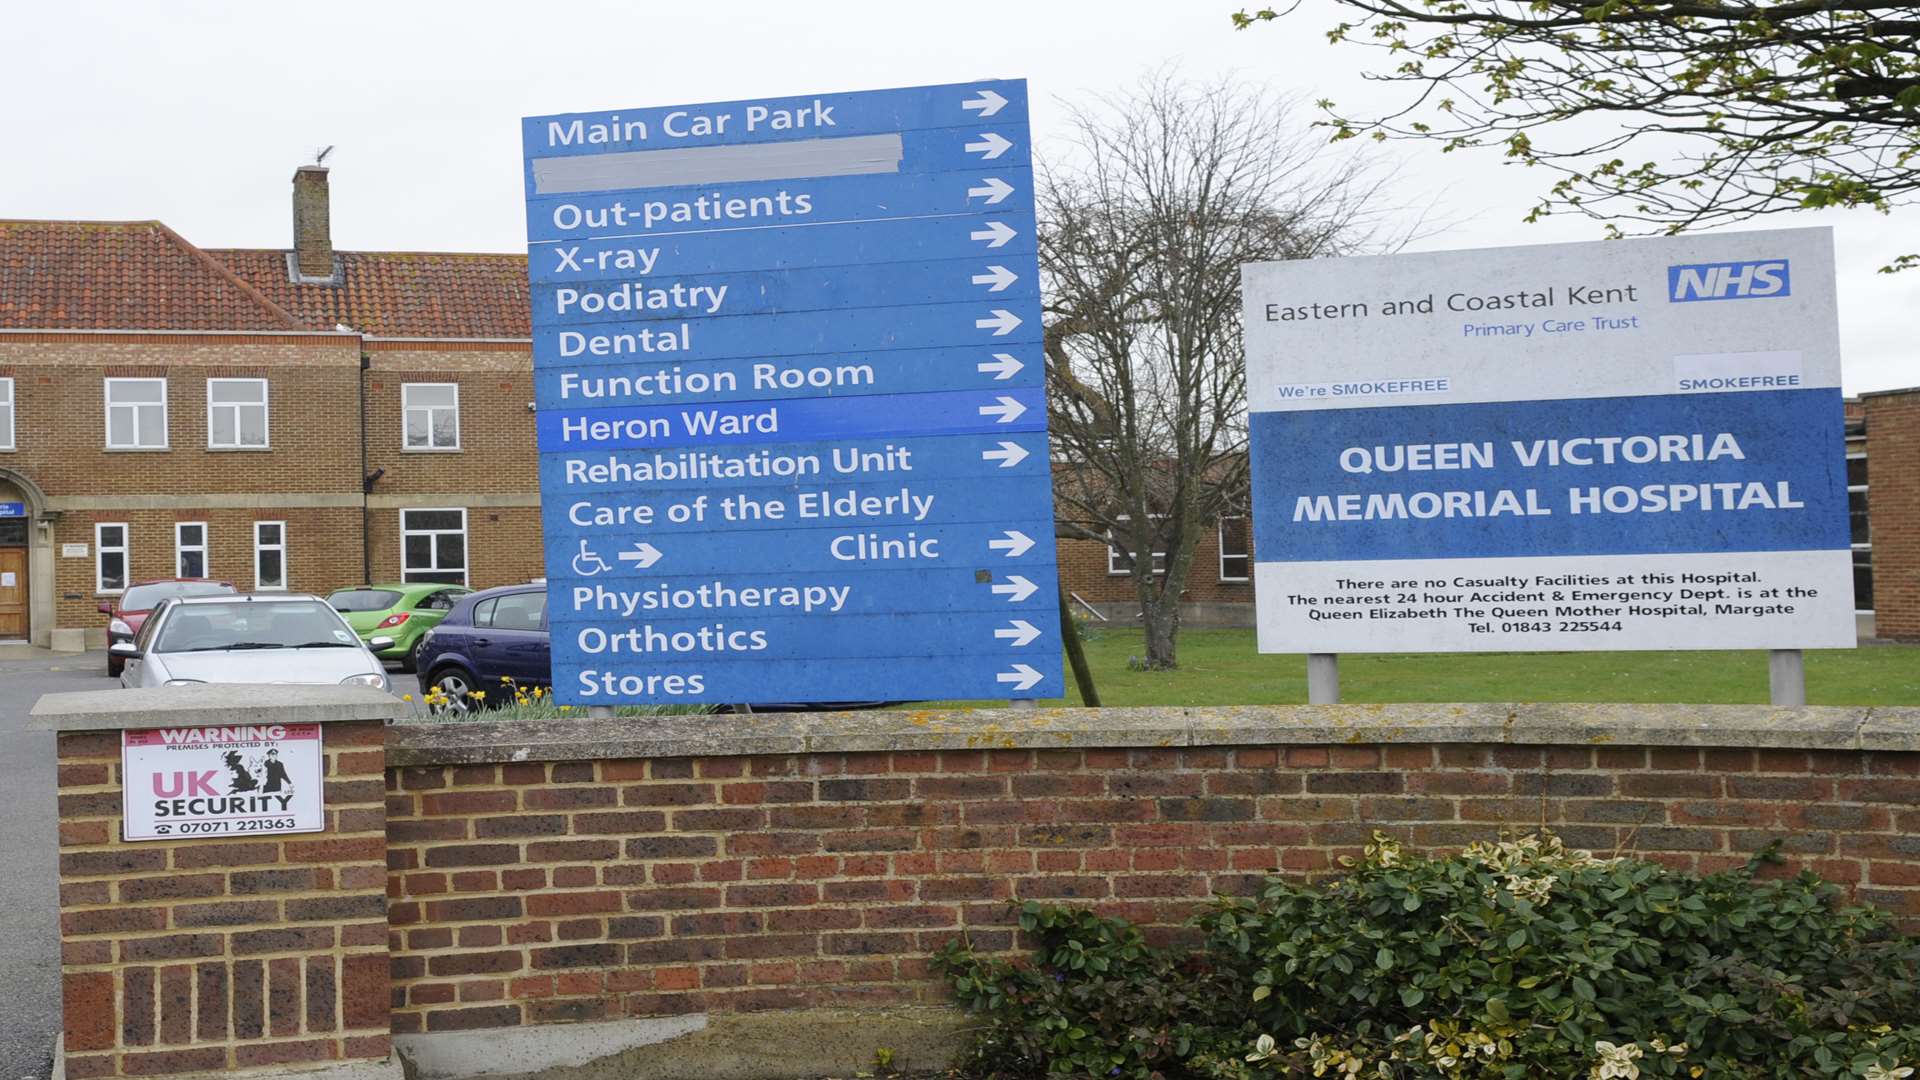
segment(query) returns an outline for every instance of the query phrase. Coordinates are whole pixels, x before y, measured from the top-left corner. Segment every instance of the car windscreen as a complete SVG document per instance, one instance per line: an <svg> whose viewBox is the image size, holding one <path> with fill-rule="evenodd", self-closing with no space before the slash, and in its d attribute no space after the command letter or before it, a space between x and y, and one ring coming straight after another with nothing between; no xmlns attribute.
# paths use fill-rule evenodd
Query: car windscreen
<svg viewBox="0 0 1920 1080"><path fill-rule="evenodd" d="M328 602L335 610L345 613L379 611L391 608L401 599L402 594L396 591L372 589L350 589L335 592L328 597Z"/></svg>
<svg viewBox="0 0 1920 1080"><path fill-rule="evenodd" d="M203 581L176 581L137 585L130 588L122 595L119 605L121 611L149 611L162 600L169 597L197 596L231 594L236 591L231 585L219 582Z"/></svg>
<svg viewBox="0 0 1920 1080"><path fill-rule="evenodd" d="M311 600L239 601L227 603L180 604L168 614L154 649L162 653L233 650L267 650L301 647L358 647L358 639L334 611L322 602Z"/></svg>

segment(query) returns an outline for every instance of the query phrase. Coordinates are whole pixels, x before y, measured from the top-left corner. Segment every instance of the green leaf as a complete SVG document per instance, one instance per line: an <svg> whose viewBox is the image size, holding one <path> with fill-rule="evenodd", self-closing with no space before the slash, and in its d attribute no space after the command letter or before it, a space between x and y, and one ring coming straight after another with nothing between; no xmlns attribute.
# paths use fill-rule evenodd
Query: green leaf
<svg viewBox="0 0 1920 1080"><path fill-rule="evenodd" d="M1264 1000L1270 996L1272 992L1272 987L1268 985L1261 985L1254 988L1252 995L1252 1000L1256 1002Z"/></svg>
<svg viewBox="0 0 1920 1080"><path fill-rule="evenodd" d="M1399 995L1403 1005L1408 1008L1417 1007L1425 998L1425 991L1418 987L1409 985L1402 988Z"/></svg>
<svg viewBox="0 0 1920 1080"><path fill-rule="evenodd" d="M1394 965L1395 955L1391 949L1383 947L1376 952L1375 965L1380 971L1390 971Z"/></svg>
<svg viewBox="0 0 1920 1080"><path fill-rule="evenodd" d="M1506 945L1509 950L1517 950L1525 946L1528 941L1528 931L1523 928L1514 931L1506 938Z"/></svg>

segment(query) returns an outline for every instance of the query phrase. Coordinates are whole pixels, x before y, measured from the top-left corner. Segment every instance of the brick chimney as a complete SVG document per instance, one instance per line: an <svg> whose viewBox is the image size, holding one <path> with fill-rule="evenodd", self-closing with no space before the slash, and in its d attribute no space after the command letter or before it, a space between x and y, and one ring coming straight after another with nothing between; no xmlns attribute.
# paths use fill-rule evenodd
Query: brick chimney
<svg viewBox="0 0 1920 1080"><path fill-rule="evenodd" d="M292 265L297 280L331 280L335 272L335 257L330 235L328 169L318 164L299 167L293 177L293 231L294 247Z"/></svg>

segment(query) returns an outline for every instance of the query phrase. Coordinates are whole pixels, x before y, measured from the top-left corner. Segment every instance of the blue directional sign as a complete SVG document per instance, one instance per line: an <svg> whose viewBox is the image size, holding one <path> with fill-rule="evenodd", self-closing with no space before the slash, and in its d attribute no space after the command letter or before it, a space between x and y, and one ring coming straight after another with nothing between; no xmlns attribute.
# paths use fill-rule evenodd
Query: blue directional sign
<svg viewBox="0 0 1920 1080"><path fill-rule="evenodd" d="M1052 697L1063 693L1026 85L1016 80L536 117L523 120L538 437L555 695L572 705Z"/></svg>

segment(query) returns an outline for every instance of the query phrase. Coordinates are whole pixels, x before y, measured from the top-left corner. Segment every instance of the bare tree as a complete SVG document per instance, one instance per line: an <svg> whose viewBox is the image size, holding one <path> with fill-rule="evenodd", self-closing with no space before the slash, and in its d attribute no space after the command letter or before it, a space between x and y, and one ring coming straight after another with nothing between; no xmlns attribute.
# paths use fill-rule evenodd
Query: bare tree
<svg viewBox="0 0 1920 1080"><path fill-rule="evenodd" d="M1071 111L1067 152L1042 168L1039 207L1050 421L1054 440L1056 510L1062 534L1110 542L1129 555L1146 633L1147 664L1157 668L1175 667L1181 602L1197 541L1224 511L1244 510L1248 486L1245 366L1241 328L1240 267L1245 262L1342 254L1375 245L1388 210L1380 201L1383 179L1366 160L1333 151L1293 118L1291 103L1262 89L1228 81L1198 85L1161 71L1122 95L1102 98Z"/></svg>

